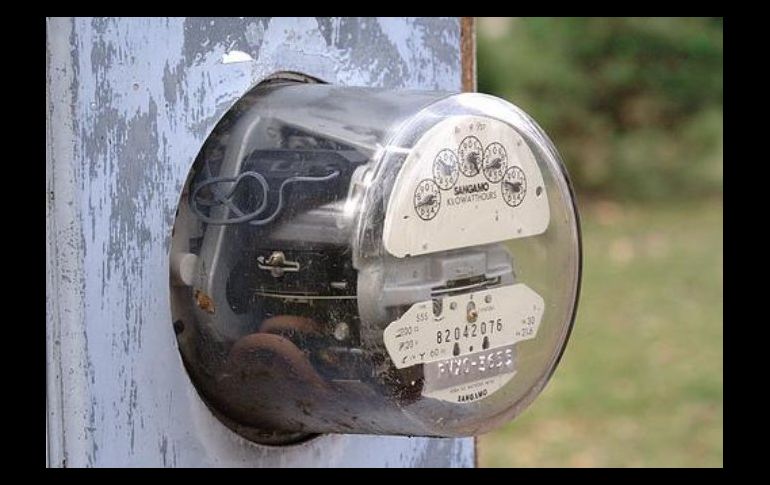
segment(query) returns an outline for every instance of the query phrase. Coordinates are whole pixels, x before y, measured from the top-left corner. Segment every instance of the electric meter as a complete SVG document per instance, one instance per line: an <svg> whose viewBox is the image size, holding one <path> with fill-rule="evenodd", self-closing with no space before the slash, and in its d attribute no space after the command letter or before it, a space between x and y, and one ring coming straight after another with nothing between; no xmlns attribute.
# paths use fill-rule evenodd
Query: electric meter
<svg viewBox="0 0 770 485"><path fill-rule="evenodd" d="M171 247L172 312L180 350L189 375L207 404L227 425L253 440L269 443L287 442L316 433L359 433L429 436L466 436L485 432L518 415L544 387L564 350L576 311L581 264L578 218L568 176L554 146L530 116L506 101L484 94L359 88L307 83L272 82L253 89L224 116L200 151L182 195Z"/></svg>

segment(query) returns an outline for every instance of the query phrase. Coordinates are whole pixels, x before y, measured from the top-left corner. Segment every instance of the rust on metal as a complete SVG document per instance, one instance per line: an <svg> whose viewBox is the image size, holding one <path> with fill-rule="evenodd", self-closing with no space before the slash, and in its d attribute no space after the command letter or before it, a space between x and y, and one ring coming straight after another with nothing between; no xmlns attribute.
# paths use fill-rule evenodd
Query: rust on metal
<svg viewBox="0 0 770 485"><path fill-rule="evenodd" d="M213 301L211 297L202 291L196 288L194 296L196 303L200 308L208 313L213 314L215 311L215 306Z"/></svg>
<svg viewBox="0 0 770 485"><path fill-rule="evenodd" d="M477 88L476 81L476 42L475 21L475 17L461 17L461 34L462 90L465 92L475 92Z"/></svg>

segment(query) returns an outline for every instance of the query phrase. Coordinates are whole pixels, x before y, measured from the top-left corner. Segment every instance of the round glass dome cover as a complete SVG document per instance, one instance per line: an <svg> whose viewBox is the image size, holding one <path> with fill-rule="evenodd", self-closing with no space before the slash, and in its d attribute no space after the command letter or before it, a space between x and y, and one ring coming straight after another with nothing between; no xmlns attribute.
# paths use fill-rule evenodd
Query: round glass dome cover
<svg viewBox="0 0 770 485"><path fill-rule="evenodd" d="M580 238L577 215L569 181L555 148L533 120L510 103L485 95L280 84L254 89L225 116L202 148L182 197L172 243L172 308L182 357L199 392L228 425L257 441L267 436L330 432L449 436L471 435L490 429L517 415L543 388L564 349L574 317L580 278Z"/></svg>

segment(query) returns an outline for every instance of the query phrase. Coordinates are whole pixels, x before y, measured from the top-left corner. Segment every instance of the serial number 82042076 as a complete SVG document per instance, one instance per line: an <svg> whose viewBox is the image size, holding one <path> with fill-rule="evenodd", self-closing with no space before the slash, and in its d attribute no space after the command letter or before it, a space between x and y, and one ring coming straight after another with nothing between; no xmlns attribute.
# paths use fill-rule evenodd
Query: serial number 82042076
<svg viewBox="0 0 770 485"><path fill-rule="evenodd" d="M446 329L437 331L436 336L436 343L439 344L459 341L479 336L483 336L501 332L503 327L502 318L495 320L490 320L467 324L463 326L456 326L452 329Z"/></svg>

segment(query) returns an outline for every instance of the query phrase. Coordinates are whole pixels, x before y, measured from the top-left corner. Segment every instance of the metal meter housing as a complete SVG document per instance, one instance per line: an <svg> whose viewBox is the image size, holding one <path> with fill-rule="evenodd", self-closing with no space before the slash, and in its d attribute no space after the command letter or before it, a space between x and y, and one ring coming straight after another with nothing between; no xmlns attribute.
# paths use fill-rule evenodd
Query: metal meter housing
<svg viewBox="0 0 770 485"><path fill-rule="evenodd" d="M483 433L518 415L540 392L555 369L569 337L577 306L581 268L581 243L578 216L569 178L554 145L528 114L504 100L482 94L361 88L277 81L255 87L224 116L201 149L183 191L174 228L171 252L172 313L182 359L201 396L224 423L252 440L268 443L290 442L315 433L356 433L434 436L464 436Z"/></svg>

